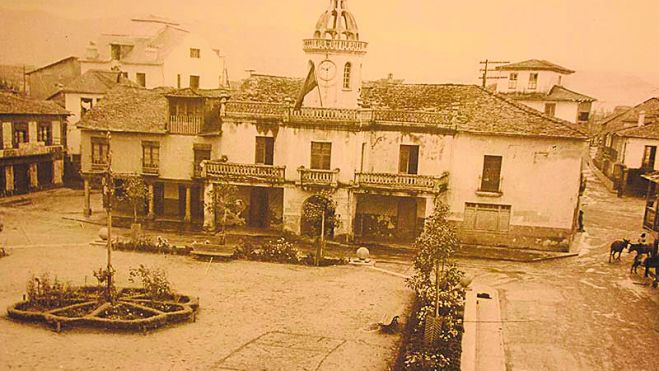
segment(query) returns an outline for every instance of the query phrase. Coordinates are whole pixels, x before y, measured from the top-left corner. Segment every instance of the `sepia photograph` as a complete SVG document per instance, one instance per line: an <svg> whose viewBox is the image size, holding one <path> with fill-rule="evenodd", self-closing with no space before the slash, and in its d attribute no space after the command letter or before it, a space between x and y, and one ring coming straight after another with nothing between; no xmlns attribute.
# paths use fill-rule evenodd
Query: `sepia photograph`
<svg viewBox="0 0 659 371"><path fill-rule="evenodd" d="M659 67L659 2L652 0L475 0L471 1L421 0L0 0L0 370L408 370L412 371L659 370Z"/></svg>

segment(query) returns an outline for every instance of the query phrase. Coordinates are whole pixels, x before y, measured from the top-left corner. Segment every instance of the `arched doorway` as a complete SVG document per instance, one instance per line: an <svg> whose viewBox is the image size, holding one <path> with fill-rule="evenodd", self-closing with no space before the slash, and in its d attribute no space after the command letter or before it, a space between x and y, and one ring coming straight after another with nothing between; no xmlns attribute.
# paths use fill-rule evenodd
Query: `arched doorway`
<svg viewBox="0 0 659 371"><path fill-rule="evenodd" d="M304 201L302 208L301 223L301 231L302 235L306 235L312 237L316 237L320 236L322 227L322 221L325 220L325 238L332 238L334 235L334 228L336 227L337 221L334 203L327 198L319 195L313 195Z"/></svg>

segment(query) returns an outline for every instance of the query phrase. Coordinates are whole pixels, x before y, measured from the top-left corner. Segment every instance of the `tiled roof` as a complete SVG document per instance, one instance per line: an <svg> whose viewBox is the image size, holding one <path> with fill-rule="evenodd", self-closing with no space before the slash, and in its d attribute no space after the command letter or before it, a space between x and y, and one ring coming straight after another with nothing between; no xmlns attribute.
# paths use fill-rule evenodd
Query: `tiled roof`
<svg viewBox="0 0 659 371"><path fill-rule="evenodd" d="M593 98L573 91L559 85L555 85L550 89L549 93L520 93L516 92L510 93L499 93L511 99L518 101L558 101L581 102L592 102L597 100Z"/></svg>
<svg viewBox="0 0 659 371"><path fill-rule="evenodd" d="M659 125L659 97L653 97L625 111L610 116L604 119L601 123L604 132L615 132L620 135L629 136L655 138L655 131L658 130L650 126ZM641 111L645 111L645 125L642 127L638 127L638 122Z"/></svg>
<svg viewBox="0 0 659 371"><path fill-rule="evenodd" d="M186 88L175 90L167 94L167 96L178 97L193 97L216 98L226 97L230 96L230 90L226 89L202 89Z"/></svg>
<svg viewBox="0 0 659 371"><path fill-rule="evenodd" d="M575 125L566 121L547 116L528 107L492 93L475 85L433 84L366 84L362 89L362 102L378 109L402 110L432 112L445 112L449 115L454 109L459 117L457 131L511 135L562 137L584 138L585 134Z"/></svg>
<svg viewBox="0 0 659 371"><path fill-rule="evenodd" d="M476 132L505 134L584 138L585 134L575 125L566 121L547 116L537 111L508 99L493 94L475 85L432 84L394 84L379 82L369 82L362 84L361 97L363 104L379 109L434 112L452 114L455 108L461 119L457 130ZM282 103L287 99L296 100L302 85L303 79L262 75L255 75L243 82L239 92L230 99L260 102Z"/></svg>
<svg viewBox="0 0 659 371"><path fill-rule="evenodd" d="M77 62L78 58L73 56L69 56L69 57L64 58L44 66L42 66L27 72L26 74L29 75L35 72L52 67L61 63L65 63L70 61Z"/></svg>
<svg viewBox="0 0 659 371"><path fill-rule="evenodd" d="M85 115L77 125L80 128L98 130L107 130L127 132L152 133L165 133L169 112L166 95L175 90L171 88L164 88L148 89L120 84L108 91L101 103Z"/></svg>
<svg viewBox="0 0 659 371"><path fill-rule="evenodd" d="M31 114L38 115L40 114L45 115L67 115L70 113L65 110L54 102L36 100L23 97L22 96L10 93L0 92L0 114L22 114L27 115Z"/></svg>
<svg viewBox="0 0 659 371"><path fill-rule="evenodd" d="M64 87L61 91L67 93L81 93L104 94L118 83L131 84L128 80L122 77L120 72L116 71L96 70L90 70L76 78Z"/></svg>
<svg viewBox="0 0 659 371"><path fill-rule="evenodd" d="M575 72L575 71L566 68L550 62L545 60L531 59L525 61L498 66L494 69L499 70L544 70L553 71L565 74L571 74Z"/></svg>

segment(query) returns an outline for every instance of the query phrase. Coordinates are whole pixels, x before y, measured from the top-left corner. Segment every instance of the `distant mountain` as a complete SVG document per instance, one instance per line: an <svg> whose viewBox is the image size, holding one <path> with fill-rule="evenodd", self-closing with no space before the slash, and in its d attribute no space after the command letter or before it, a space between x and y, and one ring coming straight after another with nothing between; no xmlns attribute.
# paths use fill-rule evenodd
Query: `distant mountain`
<svg viewBox="0 0 659 371"><path fill-rule="evenodd" d="M24 91L23 87L24 83L23 77L24 75L24 71L29 71L34 68L33 66L13 65L0 65L0 90L5 90L17 92L22 92Z"/></svg>

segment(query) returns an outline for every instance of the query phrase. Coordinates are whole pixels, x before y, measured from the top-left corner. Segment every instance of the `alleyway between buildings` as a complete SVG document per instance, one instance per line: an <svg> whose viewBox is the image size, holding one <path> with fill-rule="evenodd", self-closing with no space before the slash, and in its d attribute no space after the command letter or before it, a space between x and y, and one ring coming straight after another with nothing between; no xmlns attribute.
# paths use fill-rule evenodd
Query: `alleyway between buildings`
<svg viewBox="0 0 659 371"><path fill-rule="evenodd" d="M402 312L411 304L411 292L401 278L365 268L348 266L319 269L275 264L240 262L209 264L182 257L115 252L115 261L122 283L126 284L128 268L143 264L165 267L176 289L201 298L202 310L196 323L143 335L103 335L78 329L58 335L43 328L15 323L4 317L0 320L0 369L87 369L92 365L97 369L250 369L266 367L277 369L385 369L394 356L399 337L380 335L372 327L385 313ZM586 232L577 236L576 257L530 263L460 258L459 264L475 278L475 282L499 289L507 367L516 370L655 370L659 333L659 290L651 289L640 276L628 273L633 256L624 252L620 263L607 263L609 243L620 238L636 239L641 231L643 200L628 198L620 199L608 192L590 172L583 203ZM0 205L0 217L5 225L0 244L8 247L11 255L0 259L0 309L20 299L30 274L48 271L75 284L92 283L91 271L104 264L104 250L87 246L96 237L99 226L72 220L81 216L82 192L62 189L30 195L28 200ZM410 253L376 253L380 268L410 274ZM119 352L123 356L115 358L111 352Z"/></svg>

